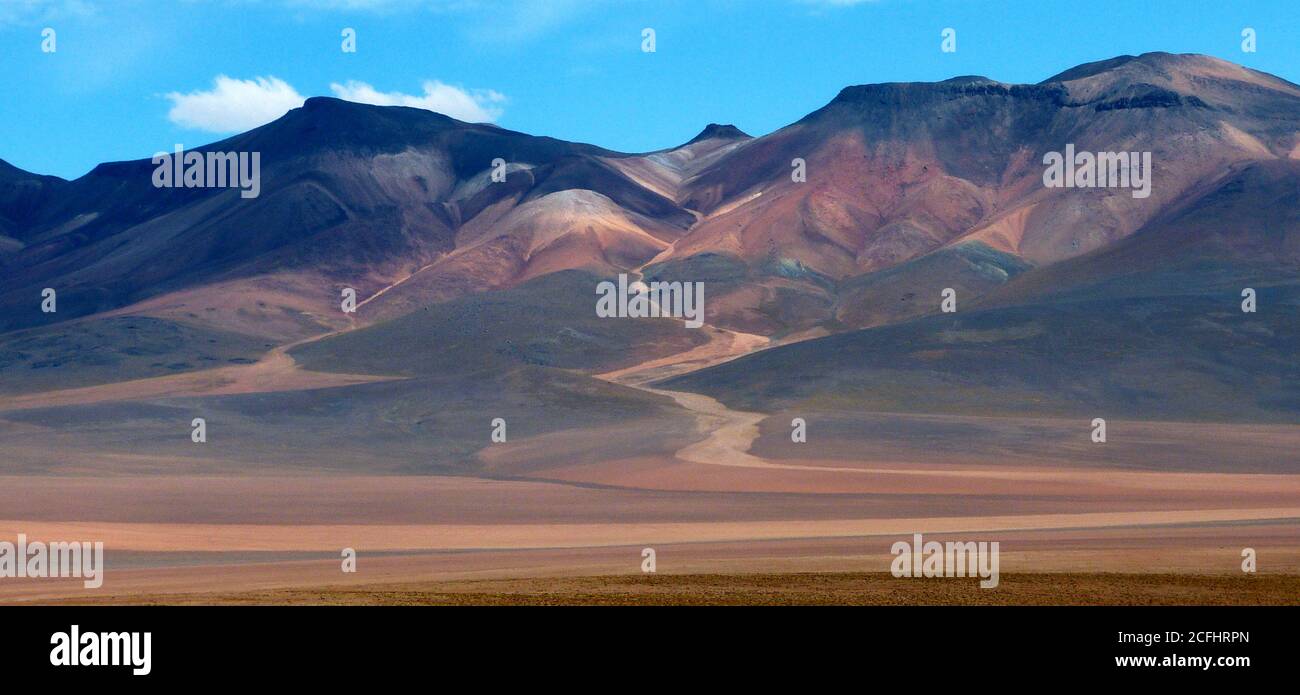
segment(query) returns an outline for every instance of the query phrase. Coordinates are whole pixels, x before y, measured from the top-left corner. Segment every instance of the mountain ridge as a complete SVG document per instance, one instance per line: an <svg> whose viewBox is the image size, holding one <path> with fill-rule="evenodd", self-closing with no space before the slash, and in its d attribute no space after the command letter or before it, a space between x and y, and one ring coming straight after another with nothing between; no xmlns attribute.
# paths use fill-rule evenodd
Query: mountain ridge
<svg viewBox="0 0 1300 695"><path fill-rule="evenodd" d="M606 276L651 265L664 276L683 274L697 258L717 258L734 268L711 295L709 320L716 325L771 335L863 327L862 321L903 320L933 310L909 300L887 311L865 310L885 287L923 287L942 274L1004 254L999 270L1047 266L1106 247L1134 233L1241 162L1300 158L1300 89L1290 82L1204 55L1149 53L1081 64L1035 84L1012 85L973 75L926 83L881 83L846 87L823 106L785 127L754 139L731 125L709 124L686 144L650 153L627 153L458 120L422 109L365 105L317 96L271 123L194 149L198 151L261 150L264 186L259 199L239 202L232 190L151 188L149 159L103 163L76 180L44 179L7 165L0 169L0 260L6 272L0 330L31 327L107 311L163 311L163 317L280 336L304 330L301 316L327 330L344 324L330 309L340 287L354 287L367 302L357 321L373 323L464 294L510 287L547 273L575 269ZM1109 190L1044 189L1038 159L1070 142L1083 149L1154 150L1156 187L1151 201L1132 201ZM57 317L37 313L29 296L50 285L69 293ZM262 292L278 304L222 307L205 287L218 287L245 302ZM969 276L968 293L992 292L1011 275L981 272ZM805 161L807 182L794 181L795 162ZM888 284L861 281L889 269ZM496 161L504 161L504 183L493 179ZM268 313L261 327L247 316Z"/></svg>

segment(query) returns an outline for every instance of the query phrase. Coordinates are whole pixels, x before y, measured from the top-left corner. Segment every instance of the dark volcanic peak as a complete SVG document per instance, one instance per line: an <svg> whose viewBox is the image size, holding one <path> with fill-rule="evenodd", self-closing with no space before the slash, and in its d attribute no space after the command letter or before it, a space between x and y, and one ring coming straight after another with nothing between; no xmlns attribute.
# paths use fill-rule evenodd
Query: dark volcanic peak
<svg viewBox="0 0 1300 695"><path fill-rule="evenodd" d="M336 151L391 152L432 142L445 133L461 128L471 130L482 128L431 111L409 107L368 105L329 97L309 97L301 107L292 109L276 120L248 131L208 144L182 142L186 151L255 151L263 153L263 164L279 156L299 156L325 150ZM89 173L87 177L138 177L141 171L152 171L154 166L149 158L144 159L101 163Z"/></svg>
<svg viewBox="0 0 1300 695"><path fill-rule="evenodd" d="M432 111L408 107L379 106L357 103L329 97L311 97L299 108L291 110L277 120L223 142L235 144L240 148L274 149L282 143L292 143L295 150L300 151L323 147L386 151L429 142L448 131L460 128L473 129L477 127Z"/></svg>
<svg viewBox="0 0 1300 695"><path fill-rule="evenodd" d="M186 151L261 152L263 166L322 153L328 154L351 153L366 156L397 153L410 149L439 149L450 155L456 174L467 177L488 167L494 157L538 165L571 154L618 156L624 155L591 145L529 135L490 124L467 123L430 110L410 107L370 105L328 97L311 97L300 107L292 109L278 119L249 131L209 144L184 143ZM87 177L137 178L154 167L150 159L99 164Z"/></svg>
<svg viewBox="0 0 1300 695"><path fill-rule="evenodd" d="M697 136L686 143L683 146L710 139L749 139L752 137L745 133L735 126L730 124L725 124L709 123Z"/></svg>
<svg viewBox="0 0 1300 695"><path fill-rule="evenodd" d="M295 156L314 151L349 151L363 154L394 153L409 149L440 149L450 157L457 176L468 176L485 169L496 156L512 162L540 164L573 154L616 156L620 154L593 145L528 134L489 124L468 123L426 109L398 106L380 106L356 103L329 97L312 97L303 106L264 126L201 149L261 150L269 158L279 155Z"/></svg>

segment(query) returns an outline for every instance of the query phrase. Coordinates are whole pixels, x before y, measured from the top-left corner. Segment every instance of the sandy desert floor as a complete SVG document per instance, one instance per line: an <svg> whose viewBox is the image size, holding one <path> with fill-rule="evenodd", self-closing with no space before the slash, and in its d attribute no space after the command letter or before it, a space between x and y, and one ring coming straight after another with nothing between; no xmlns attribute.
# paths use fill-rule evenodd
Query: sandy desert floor
<svg viewBox="0 0 1300 695"><path fill-rule="evenodd" d="M895 578L885 573L810 573L610 576L396 583L299 589L187 594L142 594L105 602L135 605L349 605L430 606L651 605L806 606L1041 605L1300 605L1300 576L1229 577L1167 574L1041 573L1007 576L999 591L986 591L960 579L941 579L918 582Z"/></svg>
<svg viewBox="0 0 1300 695"><path fill-rule="evenodd" d="M711 341L673 360L658 359L599 378L673 399L697 420L695 441L657 455L603 458L593 464L547 459L548 441L523 439L480 452L489 475L455 476L223 473L219 459L206 463L213 472L170 471L161 459L152 475L105 474L94 451L48 451L76 474L0 476L0 539L103 541L108 565L103 588L88 591L72 579L0 579L0 602L659 603L1292 603L1300 580L1300 475L1283 462L1249 473L1232 472L1232 466L1153 465L1139 458L1102 465L1064 460L1024 461L993 450L948 456L926 439L855 458L861 439L832 435L815 448L835 455L791 454L777 446L758 446L765 414L738 412L706 396L653 389L647 382L763 348L765 338L712 329ZM319 388L371 381L374 377L310 374L279 348L252 365L1 400L0 410L150 398ZM891 545L915 533L937 540L987 540L1001 543L1002 588L980 591L970 582L887 578ZM1168 429L1211 449L1234 429L1144 422L1147 434ZM576 425L561 436L599 444L609 433ZM657 553L657 575L641 576L641 551L650 546ZM1246 576L1240 569L1245 547L1257 551L1258 575ZM342 549L357 550L357 573L341 572ZM1300 436L1300 428L1276 427L1284 441Z"/></svg>
<svg viewBox="0 0 1300 695"><path fill-rule="evenodd" d="M1193 495L1182 508L1167 494L1165 509L1110 500L1103 491L1074 498L1020 496L1016 514L977 489L968 495L731 493L648 490L543 482L445 477L91 477L45 478L26 476L0 479L8 495L0 538L24 533L32 540L103 540L108 568L103 588L87 591L77 580L0 579L0 601L133 601L156 595L208 596L403 583L562 578L639 574L642 548L655 548L659 575L887 572L892 542L923 532L928 540L997 540L1001 545L1001 573L1120 573L1239 578L1242 548L1256 549L1260 576L1300 576L1300 506L1213 505ZM343 574L339 557L343 547L357 550L357 573ZM1236 491L1226 489L1232 481L1220 475L1220 491L1242 494L1263 483L1246 475ZM1104 587L1122 588L1124 581L1089 583L1103 593L1089 599L1105 601ZM1285 489L1264 500L1283 500L1296 494ZM1215 602L1233 602L1233 596L1216 596Z"/></svg>

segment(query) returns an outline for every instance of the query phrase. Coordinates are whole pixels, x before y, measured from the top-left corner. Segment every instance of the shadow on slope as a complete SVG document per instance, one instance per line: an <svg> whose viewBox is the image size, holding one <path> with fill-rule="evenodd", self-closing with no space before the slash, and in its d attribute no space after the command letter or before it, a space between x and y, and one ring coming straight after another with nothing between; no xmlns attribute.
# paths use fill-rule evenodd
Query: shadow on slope
<svg viewBox="0 0 1300 695"><path fill-rule="evenodd" d="M703 392L739 409L769 411L799 406L854 410L978 414L1024 414L1099 417L1110 415L1149 419L1300 422L1300 366L1293 357L1300 351L1300 323L1294 317L1300 302L1300 286L1262 290L1260 298L1277 309L1256 314L1242 314L1235 296L1137 298L1019 307L929 317L906 323L843 334L774 349L658 384L666 388Z"/></svg>
<svg viewBox="0 0 1300 695"><path fill-rule="evenodd" d="M577 370L607 371L687 350L706 341L704 335L670 319L599 318L595 313L597 276L580 271L564 271L542 277L512 289L483 293L429 306L396 319L298 347L290 354L309 370L405 376L466 376L507 369L521 364Z"/></svg>
<svg viewBox="0 0 1300 695"><path fill-rule="evenodd" d="M252 362L273 346L260 339L235 333L202 329L175 322L149 317L129 316L72 322L0 335L0 393L13 394L82 387Z"/></svg>
<svg viewBox="0 0 1300 695"><path fill-rule="evenodd" d="M481 474L488 471L475 454L488 447L528 447L530 438L563 431L559 441L573 443L553 465L571 465L603 459L614 445L625 456L661 452L665 438L690 436L694 420L676 409L669 400L564 371L520 365L501 372L489 371L470 376L458 374L312 390L93 404L0 413L0 450L5 451L7 474L26 474L94 471L98 474L280 474L301 471L348 473L439 474ZM626 434L615 442L581 433L585 428L618 428ZM207 442L191 442L191 421L198 416L206 420ZM493 418L506 420L507 443L492 443ZM492 473L505 476L527 474L527 470L496 464Z"/></svg>

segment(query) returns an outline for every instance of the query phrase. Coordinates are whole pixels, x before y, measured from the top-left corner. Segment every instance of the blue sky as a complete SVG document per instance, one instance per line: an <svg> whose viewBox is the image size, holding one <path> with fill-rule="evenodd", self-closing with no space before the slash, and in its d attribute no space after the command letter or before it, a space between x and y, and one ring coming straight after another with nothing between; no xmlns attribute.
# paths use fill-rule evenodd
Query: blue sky
<svg viewBox="0 0 1300 695"><path fill-rule="evenodd" d="M823 105L844 86L871 82L933 80L976 73L1007 82L1036 82L1078 63L1155 50L1210 54L1300 82L1300 15L1295 0L1183 1L765 0L0 0L0 157L24 169L73 178L100 162L147 157L178 142L193 147L274 117L303 96L338 95L379 103L413 103L531 133L594 143L621 151L649 151L685 142L709 122L733 123L755 136L774 130ZM957 31L957 52L940 52L941 31L949 26ZM357 31L357 52L340 50L344 26ZM1256 29L1257 53L1240 50L1244 27ZM642 29L656 30L656 52L642 53ZM56 52L40 50L45 26L56 30Z"/></svg>

